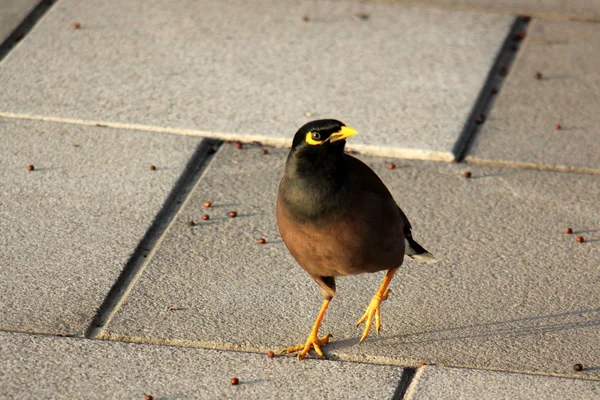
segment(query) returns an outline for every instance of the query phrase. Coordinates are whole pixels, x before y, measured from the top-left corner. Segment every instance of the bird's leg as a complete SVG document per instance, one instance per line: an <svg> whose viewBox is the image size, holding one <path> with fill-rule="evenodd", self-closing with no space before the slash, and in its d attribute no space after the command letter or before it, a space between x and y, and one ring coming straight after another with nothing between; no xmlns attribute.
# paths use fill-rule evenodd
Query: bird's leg
<svg viewBox="0 0 600 400"><path fill-rule="evenodd" d="M387 300L388 296L391 291L388 286L392 279L398 268L398 267L389 270L385 276L383 281L379 289L373 297L364 314L356 324L357 327L366 320L366 325L362 336L359 342L360 344L368 335L371 328L373 318L375 315L376 329L379 334L381 328L380 313L380 305L383 301Z"/></svg>
<svg viewBox="0 0 600 400"><path fill-rule="evenodd" d="M329 304L330 300L326 298L323 303L312 330L307 339L305 344L284 349L281 353L293 353L297 351L301 351L298 355L298 360L302 360L308 353L312 346L315 351L320 357L324 358L324 355L320 347L328 343L332 335L328 334L321 339L318 338L318 332L323 318Z"/></svg>

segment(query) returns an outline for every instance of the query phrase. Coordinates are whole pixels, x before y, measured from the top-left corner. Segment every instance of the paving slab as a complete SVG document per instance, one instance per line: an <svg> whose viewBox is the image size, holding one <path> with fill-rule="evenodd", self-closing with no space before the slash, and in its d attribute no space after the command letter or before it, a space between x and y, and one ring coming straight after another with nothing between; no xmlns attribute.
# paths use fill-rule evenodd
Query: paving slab
<svg viewBox="0 0 600 400"><path fill-rule="evenodd" d="M431 9L407 8L392 5L313 0L293 1L267 0L249 7L245 0L221 2L188 0L177 2L127 0L116 2L83 3L76 0L64 0L56 4L28 37L28 45L14 50L0 65L0 86L7 88L0 101L0 115L33 117L84 123L102 122L114 127L132 127L248 141L257 140L281 146L290 145L290 131L313 119L336 117L364 132L354 147L382 155L453 160L452 150L515 17L506 15ZM72 29L73 21L81 22L81 30Z"/></svg>
<svg viewBox="0 0 600 400"><path fill-rule="evenodd" d="M525 41L487 121L477 136L472 150L466 159L474 161L565 169L578 169L600 172L600 143L598 131L600 116L597 111L600 107L600 55L596 52L600 38L600 25L580 22L534 20L530 26ZM536 72L542 73L542 79L536 79Z"/></svg>
<svg viewBox="0 0 600 400"><path fill-rule="evenodd" d="M373 0L409 6L444 7L455 9L477 10L480 11L510 13L517 15L529 15L547 18L577 19L589 21L596 21L600 20L600 0L571 0L567 1L555 0L445 0Z"/></svg>
<svg viewBox="0 0 600 400"><path fill-rule="evenodd" d="M497 400L506 399L517 400L521 399L525 400L534 399L561 400L572 398L587 400L597 399L600 395L600 382L596 382L573 379L500 372L427 366L418 371L405 397L406 400L440 399L455 400L483 400L490 399Z"/></svg>
<svg viewBox="0 0 600 400"><path fill-rule="evenodd" d="M0 282L0 329L82 335L105 297L171 191L199 142L199 138L34 121L0 119L0 153L2 157L2 173L0 181L0 265L2 278ZM148 170L151 164L158 166L156 171ZM36 168L32 171L27 171L30 164Z"/></svg>
<svg viewBox="0 0 600 400"><path fill-rule="evenodd" d="M594 367L575 375L599 377L600 293L597 289L600 279L600 228L598 224L600 181L595 175L562 173L471 165L472 179L463 178L464 165L429 162L395 161L397 169L389 170L385 159L364 157L386 183L412 222L415 238L441 260L435 265L424 265L408 260L390 285L394 293L382 307L383 329L380 337L374 335L358 346L361 330L353 327L381 282L384 273L338 278L338 293L324 319L322 333L331 332L336 339L327 351L333 358L404 365L437 364L572 375L575 362ZM227 144L218 153L130 295L105 332L105 337L155 343L193 343L207 347L257 350L278 349L304 342L322 301L318 287L288 253L277 232L274 211L277 187L285 162L286 150L274 149L262 156L258 147L245 146L241 151ZM573 235L562 234L566 226L575 230ZM227 217L230 210L237 210L238 218ZM576 236L581 234L587 241L578 244ZM212 208L204 209L204 201L211 200ZM260 237L267 239L265 245L257 244ZM204 214L211 216L208 221L201 220ZM199 224L189 227L190 220ZM168 306L182 309L169 311Z"/></svg>
<svg viewBox="0 0 600 400"><path fill-rule="evenodd" d="M74 399L104 399L108 398L131 399L143 399L147 393L158 399L182 399L215 398L223 399L256 398L266 399L297 398L388 399L392 397L402 375L403 368L336 361L299 363L288 357L267 358L266 354L255 354L175 347L86 340L0 332L0 355L3 365L0 375L0 397L14 399L47 398ZM236 387L229 383L234 376L240 380Z"/></svg>
<svg viewBox="0 0 600 400"><path fill-rule="evenodd" d="M39 0L0 0L0 43L2 43L13 31L27 16L35 7L39 2Z"/></svg>

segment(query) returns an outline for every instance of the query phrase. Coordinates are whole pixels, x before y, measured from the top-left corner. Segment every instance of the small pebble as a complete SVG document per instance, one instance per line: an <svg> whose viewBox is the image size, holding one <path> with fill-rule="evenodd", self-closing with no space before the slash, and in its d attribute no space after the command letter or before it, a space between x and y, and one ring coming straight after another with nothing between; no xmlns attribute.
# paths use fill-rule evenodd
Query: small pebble
<svg viewBox="0 0 600 400"><path fill-rule="evenodd" d="M194 227L195 223L193 220L189 220L188 222L187 220L187 225L192 227L193 225Z"/></svg>
<svg viewBox="0 0 600 400"><path fill-rule="evenodd" d="M392 163L391 163L389 164L388 165L388 169L394 169L396 168L396 164Z"/></svg>
<svg viewBox="0 0 600 400"><path fill-rule="evenodd" d="M205 221L210 219L210 216L206 214L202 216L202 219L205 220Z"/></svg>
<svg viewBox="0 0 600 400"><path fill-rule="evenodd" d="M180 307L168 307L167 310L170 311L179 311L183 309Z"/></svg>
<svg viewBox="0 0 600 400"><path fill-rule="evenodd" d="M577 372L579 372L583 370L583 365L578 363L573 366L573 369Z"/></svg>
<svg viewBox="0 0 600 400"><path fill-rule="evenodd" d="M34 165L29 165L27 168L28 171L34 171L35 169Z"/></svg>
<svg viewBox="0 0 600 400"><path fill-rule="evenodd" d="M539 80L541 80L543 78L543 74L540 72L536 72L535 74L535 78Z"/></svg>
<svg viewBox="0 0 600 400"><path fill-rule="evenodd" d="M568 227L570 228L566 228L564 231L565 234L572 234L573 232L572 228Z"/></svg>
<svg viewBox="0 0 600 400"><path fill-rule="evenodd" d="M204 207L206 208L210 208L212 204L210 201L205 201L204 203Z"/></svg>
<svg viewBox="0 0 600 400"><path fill-rule="evenodd" d="M81 24L77 22L73 24L73 29L77 30L81 28Z"/></svg>
<svg viewBox="0 0 600 400"><path fill-rule="evenodd" d="M266 155L268 154L268 150L266 149L261 149L261 153L262 155Z"/></svg>
<svg viewBox="0 0 600 400"><path fill-rule="evenodd" d="M583 237L582 236L578 236L577 235L576 240L579 243L583 243L585 241Z"/></svg>
<svg viewBox="0 0 600 400"><path fill-rule="evenodd" d="M472 174L470 171L465 171L463 175L464 175L465 178L471 178Z"/></svg>
<svg viewBox="0 0 600 400"><path fill-rule="evenodd" d="M145 400L153 400L153 396L148 394L149 395L145 395Z"/></svg>
<svg viewBox="0 0 600 400"><path fill-rule="evenodd" d="M239 383L239 379L236 377L235 377L231 379L231 385L238 385Z"/></svg>
<svg viewBox="0 0 600 400"><path fill-rule="evenodd" d="M310 20L310 18L306 15L305 14L302 18L303 21L305 22L309 22Z"/></svg>
<svg viewBox="0 0 600 400"><path fill-rule="evenodd" d="M561 130L562 128L563 127L559 124L555 124L554 129L557 130Z"/></svg>
<svg viewBox="0 0 600 400"><path fill-rule="evenodd" d="M270 358L274 358L275 356L274 352L272 351L268 351L267 355L269 359Z"/></svg>
<svg viewBox="0 0 600 400"><path fill-rule="evenodd" d="M148 168L152 171L155 171L156 170L156 166L152 165Z"/></svg>
<svg viewBox="0 0 600 400"><path fill-rule="evenodd" d="M524 31L520 31L516 33L513 38L515 41L519 41L525 38L526 36L526 32Z"/></svg>
<svg viewBox="0 0 600 400"><path fill-rule="evenodd" d="M229 215L229 217L233 218L237 217L237 212L235 211L230 211L228 215Z"/></svg>
<svg viewBox="0 0 600 400"><path fill-rule="evenodd" d="M369 19L370 17L370 15L365 13L357 13L359 14L355 14L355 18L365 21Z"/></svg>
<svg viewBox="0 0 600 400"><path fill-rule="evenodd" d="M267 241L263 238L260 238L258 242L260 244L265 244L266 242Z"/></svg>
<svg viewBox="0 0 600 400"><path fill-rule="evenodd" d="M307 117L310 117L314 114L311 112L306 112L303 114Z"/></svg>
<svg viewBox="0 0 600 400"><path fill-rule="evenodd" d="M243 144L240 142L236 142L235 144L235 148L239 150L243 148Z"/></svg>

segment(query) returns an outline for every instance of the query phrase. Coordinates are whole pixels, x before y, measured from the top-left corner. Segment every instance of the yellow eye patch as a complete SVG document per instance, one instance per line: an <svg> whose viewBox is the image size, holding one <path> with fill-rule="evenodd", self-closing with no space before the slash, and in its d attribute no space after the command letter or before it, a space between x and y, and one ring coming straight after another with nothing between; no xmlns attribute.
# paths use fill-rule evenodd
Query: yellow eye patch
<svg viewBox="0 0 600 400"><path fill-rule="evenodd" d="M306 135L305 140L308 144L313 145L318 145L322 144L327 140L314 140L312 137L312 133L310 132L309 131Z"/></svg>

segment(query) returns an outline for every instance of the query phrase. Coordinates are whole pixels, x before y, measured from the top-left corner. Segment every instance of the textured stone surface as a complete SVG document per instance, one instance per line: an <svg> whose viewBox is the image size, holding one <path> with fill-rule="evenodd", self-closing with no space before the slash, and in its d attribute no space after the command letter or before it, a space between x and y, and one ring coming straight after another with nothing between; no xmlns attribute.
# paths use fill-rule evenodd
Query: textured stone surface
<svg viewBox="0 0 600 400"><path fill-rule="evenodd" d="M472 179L463 178L465 166L440 163L396 161L397 169L389 170L385 159L365 158L388 185L414 226L414 237L441 260L435 265L423 265L409 260L392 281L392 296L382 307L383 330L380 338L374 334L360 346L356 345L361 331L353 326L382 280L382 274L338 278L338 294L325 317L322 333L332 332L335 337L328 354L346 359L417 365L422 362L573 375L573 363L598 367L600 283L600 225L592 216L600 215L597 195L600 191L598 176L471 166ZM274 349L304 342L321 303L319 289L289 255L277 232L274 210L277 186L285 161L285 151L271 149L269 155L261 155L257 147L246 146L241 151L228 144L220 150L129 297L108 328L108 337L161 342L190 341L219 348ZM597 368L591 368L577 376L600 375ZM570 225L576 234L566 235L561 232ZM233 220L226 215L233 209L240 215ZM214 204L208 211L202 206L206 199ZM574 236L584 235L586 243L577 243ZM263 236L268 242L263 246L256 242ZM181 311L167 311L167 307L182 307ZM204 213L211 215L209 221L200 220ZM186 221L200 222L191 228Z"/></svg>
<svg viewBox="0 0 600 400"><path fill-rule="evenodd" d="M589 381L543 376L475 370L434 367L427 366L418 371L405 397L408 400L440 399L453 400L478 400L495 399L527 400L534 399L561 400L572 398L587 400L597 399L600 395L600 383Z"/></svg>
<svg viewBox="0 0 600 400"><path fill-rule="evenodd" d="M177 2L128 0L85 3L75 0L63 0L53 7L28 38L28 46L15 49L0 67L0 86L8 89L0 99L0 113L38 116L80 121L104 121L118 127L129 124L152 126L148 128L234 139L259 140L285 146L301 124L316 118L337 118L363 132L353 143L377 154L452 160L451 152L514 17L506 15L331 1L263 1L250 7L242 0L224 2L186 0ZM72 30L73 19L82 22L81 30ZM369 14L367 19L358 18L356 14Z"/></svg>
<svg viewBox="0 0 600 400"><path fill-rule="evenodd" d="M570 0L568 1L558 0L450 0L374 0L409 6L446 7L457 9L503 12L519 15L529 15L558 18L575 18L590 21L596 21L600 19L600 0Z"/></svg>
<svg viewBox="0 0 600 400"><path fill-rule="evenodd" d="M37 4L40 0L0 0L0 44L7 38Z"/></svg>
<svg viewBox="0 0 600 400"><path fill-rule="evenodd" d="M105 399L109 398L130 399L143 399L145 394L151 394L155 399L242 398L278 399L295 398L390 399L402 375L402 368L333 361L309 361L301 363L286 357L269 358L264 354L254 354L165 346L145 345L4 333L0 333L0 357L3 361L0 376L0 397L19 399L43 398L48 399ZM240 380L238 386L231 386L230 381L234 376Z"/></svg>
<svg viewBox="0 0 600 400"><path fill-rule="evenodd" d="M1 269L0 290L0 329L45 332L80 335L85 331L96 311L156 215L197 145L199 138L20 120L0 119L0 152L2 156L0 184L0 262ZM149 171L150 164L158 166L156 171ZM35 165L35 170L28 173L27 166Z"/></svg>
<svg viewBox="0 0 600 400"><path fill-rule="evenodd" d="M600 107L600 54L597 50L600 39L600 24L560 21L545 21L533 20L522 48L486 123L476 137L475 144L467 159L514 164L590 169L600 172L600 142L599 137L600 115L597 111ZM543 80L534 79L537 71L542 72ZM555 129L556 124L562 125L560 130Z"/></svg>

